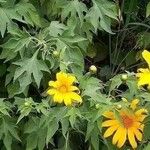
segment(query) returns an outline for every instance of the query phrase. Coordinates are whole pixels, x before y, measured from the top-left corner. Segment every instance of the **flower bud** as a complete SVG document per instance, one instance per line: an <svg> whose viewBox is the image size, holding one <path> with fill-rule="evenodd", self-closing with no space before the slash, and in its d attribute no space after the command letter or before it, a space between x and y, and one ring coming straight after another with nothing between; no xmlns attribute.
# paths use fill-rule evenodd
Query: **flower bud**
<svg viewBox="0 0 150 150"><path fill-rule="evenodd" d="M128 79L128 75L127 74L123 74L121 77L122 82L123 81L126 81Z"/></svg>
<svg viewBox="0 0 150 150"><path fill-rule="evenodd" d="M59 52L56 50L53 51L53 56L56 57L60 56L59 55Z"/></svg>
<svg viewBox="0 0 150 150"><path fill-rule="evenodd" d="M96 106L96 109L98 109L100 108L100 104L96 104L95 108Z"/></svg>
<svg viewBox="0 0 150 150"><path fill-rule="evenodd" d="M89 69L89 71L93 74L97 73L97 67L95 65L91 65Z"/></svg>
<svg viewBox="0 0 150 150"><path fill-rule="evenodd" d="M29 102L25 102L24 104L26 107L31 105L30 104Z"/></svg>
<svg viewBox="0 0 150 150"><path fill-rule="evenodd" d="M122 105L119 104L115 107L119 110L122 109Z"/></svg>
<svg viewBox="0 0 150 150"><path fill-rule="evenodd" d="M126 98L122 98L121 97L122 101L127 103L128 102Z"/></svg>

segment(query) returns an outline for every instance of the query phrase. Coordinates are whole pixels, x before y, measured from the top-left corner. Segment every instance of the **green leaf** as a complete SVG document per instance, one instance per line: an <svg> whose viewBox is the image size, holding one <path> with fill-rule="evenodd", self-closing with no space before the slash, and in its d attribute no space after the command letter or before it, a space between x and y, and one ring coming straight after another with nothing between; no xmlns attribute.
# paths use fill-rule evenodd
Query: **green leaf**
<svg viewBox="0 0 150 150"><path fill-rule="evenodd" d="M45 146L46 136L46 130L40 129L39 133L37 130L38 134L38 148L39 150L43 150Z"/></svg>
<svg viewBox="0 0 150 150"><path fill-rule="evenodd" d="M26 84L22 84L21 88L24 90L28 84L29 85L32 81L32 75L33 75L35 82L37 85L39 87L41 79L42 79L43 75L42 71L50 72L49 71L49 70L45 63L41 60L38 60L37 58L38 52L37 50L31 58L24 58L24 59L17 62L14 62L14 64L19 66L21 67L17 68L14 76L14 80L18 79L19 78L20 78L19 82L22 83L28 83ZM23 76L24 75L26 76Z"/></svg>
<svg viewBox="0 0 150 150"><path fill-rule="evenodd" d="M44 99L41 103L37 103L36 107L34 108L36 109L38 113L42 113L46 116L48 116L49 112L48 114L48 110L49 106L48 101L44 101Z"/></svg>
<svg viewBox="0 0 150 150"><path fill-rule="evenodd" d="M48 27L49 33L50 35L54 37L58 37L58 36L62 35L62 34L67 28L64 24L60 23L57 21L52 21L50 24L49 29Z"/></svg>
<svg viewBox="0 0 150 150"><path fill-rule="evenodd" d="M32 40L32 36L24 29L23 31L16 28L19 28L16 26L12 26L8 28L8 32L12 35L12 39L11 37L4 45L5 50L6 48L9 49L15 49L15 52L17 52L23 49L25 47L26 49Z"/></svg>
<svg viewBox="0 0 150 150"><path fill-rule="evenodd" d="M8 126L8 129L10 133L13 137L19 141L21 141L20 137L19 137L17 132L15 128L17 126L13 125L15 126Z"/></svg>
<svg viewBox="0 0 150 150"><path fill-rule="evenodd" d="M149 120L150 118L148 116L145 121L147 121L147 124L146 122L144 128L143 139L145 140L149 140L150 138L150 132L149 127L150 129L150 124Z"/></svg>
<svg viewBox="0 0 150 150"><path fill-rule="evenodd" d="M80 87L84 90L82 94L85 95L90 96L91 98L91 96L96 94L98 90L102 88L102 86L99 79L92 77L84 76L80 81Z"/></svg>
<svg viewBox="0 0 150 150"><path fill-rule="evenodd" d="M130 95L133 97L138 94L138 89L137 82L135 78L136 77L128 77L127 81L126 82L127 85L130 91Z"/></svg>
<svg viewBox="0 0 150 150"><path fill-rule="evenodd" d="M21 141L19 137L16 129L16 125L13 119L9 117L4 117L1 125L0 128L3 132L4 136L3 141L6 148L6 149L11 150L12 141L15 141L16 138L18 141Z"/></svg>
<svg viewBox="0 0 150 150"><path fill-rule="evenodd" d="M21 114L18 119L17 122L18 124L21 120L22 119L26 116L28 116L32 109L33 108L24 108L21 112Z"/></svg>
<svg viewBox="0 0 150 150"><path fill-rule="evenodd" d="M7 150L11 150L12 140L12 138L9 133L7 133L4 138L3 141L5 146Z"/></svg>
<svg viewBox="0 0 150 150"><path fill-rule="evenodd" d="M76 16L77 18L77 14L80 20L81 26L83 23L84 17L83 12L87 12L87 9L85 4L81 2L77 1L79 0L74 0L72 1L68 1L68 4L67 5L63 7L63 10L61 14L62 20L66 19L71 13L71 17L75 17Z"/></svg>
<svg viewBox="0 0 150 150"><path fill-rule="evenodd" d="M110 87L109 92L113 91L116 87L117 88L122 84L121 75L117 75L115 76L111 79L110 80L111 84L110 82Z"/></svg>
<svg viewBox="0 0 150 150"><path fill-rule="evenodd" d="M146 9L146 16L147 18L150 14L150 2L149 2Z"/></svg>
<svg viewBox="0 0 150 150"><path fill-rule="evenodd" d="M54 120L51 122L50 123L47 128L47 135L46 140L46 144L48 144L50 140L55 133L58 129L59 125L58 127L58 122L55 120Z"/></svg>
<svg viewBox="0 0 150 150"><path fill-rule="evenodd" d="M11 98L15 96L15 95L20 93L20 89L19 82L16 82L8 84L7 88L9 96L9 98Z"/></svg>
<svg viewBox="0 0 150 150"><path fill-rule="evenodd" d="M34 6L30 3L23 1L22 1L17 4L16 5L15 9L18 14L24 17L26 23L27 23L33 26L36 25L40 27L41 27L41 21L39 16Z"/></svg>
<svg viewBox="0 0 150 150"><path fill-rule="evenodd" d="M67 43L77 43L82 42L87 40L87 39L80 36L76 36L72 37L66 37L58 38Z"/></svg>
<svg viewBox="0 0 150 150"><path fill-rule="evenodd" d="M22 21L22 19L20 15L15 11L13 10L15 9L9 8L4 8L0 7L0 18L1 22L0 26L0 30L2 37L3 37L7 27L8 26L11 24L13 18L14 19L20 21Z"/></svg>
<svg viewBox="0 0 150 150"><path fill-rule="evenodd" d="M93 0L93 6L89 9L91 10L87 13L86 17L91 23L95 29L95 32L97 32L97 29L100 27L106 31L112 34L112 32L110 28L111 24L111 20L109 19L113 19L117 20L117 9L115 4L109 1L103 0Z"/></svg>
<svg viewBox="0 0 150 150"><path fill-rule="evenodd" d="M13 26L8 28L8 31L12 36L7 42L2 45L3 49L3 50L0 56L1 59L6 59L5 62L15 58L17 56L17 52L19 52L21 56L24 51L26 47L27 48L32 41L32 37L26 30L20 31L22 30L18 29L17 30L18 26Z"/></svg>
<svg viewBox="0 0 150 150"><path fill-rule="evenodd" d="M95 132L93 132L91 136L91 143L94 148L94 150L99 150L99 134L98 133L99 131Z"/></svg>
<svg viewBox="0 0 150 150"><path fill-rule="evenodd" d="M23 119L26 115L27 117L32 110L34 108L32 107L34 104L34 100L33 102L32 98L26 98L24 101L24 103L20 103L22 104L18 106L18 111L20 111L20 115L17 121L18 124L22 118Z"/></svg>
<svg viewBox="0 0 150 150"><path fill-rule="evenodd" d="M36 148L37 147L38 137L36 132L34 132L30 134L29 135L27 138L27 146L26 150L32 150Z"/></svg>
<svg viewBox="0 0 150 150"><path fill-rule="evenodd" d="M5 3L7 1L5 0L0 0L0 3Z"/></svg>
<svg viewBox="0 0 150 150"><path fill-rule="evenodd" d="M32 150L30 149L35 149L37 147L40 149L38 150L42 150L44 148L46 139L46 129L39 126L40 118L36 116L32 117L29 117L29 118L28 122L26 122L24 130L24 132L27 136L26 140L27 142L27 148L25 149Z"/></svg>
<svg viewBox="0 0 150 150"><path fill-rule="evenodd" d="M5 64L1 64L0 67L0 77L2 77L6 72L6 65Z"/></svg>
<svg viewBox="0 0 150 150"><path fill-rule="evenodd" d="M94 128L95 124L96 123L90 122L88 122L87 127L86 135L85 142L89 139Z"/></svg>
<svg viewBox="0 0 150 150"><path fill-rule="evenodd" d="M143 150L149 150L150 148L150 143L147 143L149 144L145 146Z"/></svg>
<svg viewBox="0 0 150 150"><path fill-rule="evenodd" d="M100 24L101 28L105 30L107 32L111 34L115 34L111 31L111 19L106 17L107 18L104 18L100 20Z"/></svg>
<svg viewBox="0 0 150 150"><path fill-rule="evenodd" d="M14 4L10 5L9 3L4 3L3 7L0 7L0 18L1 22L0 27L0 31L3 38L5 32L7 28L7 26L8 28L11 24L12 26L13 20L16 20L20 22L27 23L33 26L35 24L40 26L40 20L35 8L34 7L31 3L23 2L21 2L15 5ZM21 18L24 17L25 21Z"/></svg>
<svg viewBox="0 0 150 150"><path fill-rule="evenodd" d="M17 55L17 53L13 51L15 50L13 49L5 49L5 47L2 51L2 53L0 55L0 59L5 59L5 62L15 58Z"/></svg>
<svg viewBox="0 0 150 150"><path fill-rule="evenodd" d="M2 113L4 115L10 116L8 112L10 109L6 104L4 101L5 100L1 98L0 101L0 113Z"/></svg>
<svg viewBox="0 0 150 150"><path fill-rule="evenodd" d="M6 86L10 83L14 76L15 70L16 70L16 66L15 65L11 65L11 66L7 68L7 72L8 72L6 76L5 85Z"/></svg>
<svg viewBox="0 0 150 150"><path fill-rule="evenodd" d="M139 33L137 42L138 46L143 47L143 49L147 49L150 45L150 33L148 32L141 32L143 33Z"/></svg>
<svg viewBox="0 0 150 150"><path fill-rule="evenodd" d="M28 133L29 134L33 132L36 132L37 131L39 126L38 127L39 123L39 118L37 117L30 117L29 120L25 125L24 129L24 133Z"/></svg>
<svg viewBox="0 0 150 150"><path fill-rule="evenodd" d="M68 130L69 126L69 122L68 118L64 118L59 122L61 122L62 128L62 133L65 138L66 138L66 134Z"/></svg>
<svg viewBox="0 0 150 150"><path fill-rule="evenodd" d="M60 67L62 64L66 66L66 68L67 68L71 69L73 73L77 76L82 76L82 75L84 68L84 59L82 54L80 50L81 49L74 49L66 48L68 49L63 49L60 54L60 60L61 60L60 64L61 62Z"/></svg>
<svg viewBox="0 0 150 150"><path fill-rule="evenodd" d="M82 116L79 109L78 108L74 108L74 107L70 109L69 109L66 115L66 117L69 117L69 121L71 125L72 129L74 127L76 120L77 117L81 118Z"/></svg>

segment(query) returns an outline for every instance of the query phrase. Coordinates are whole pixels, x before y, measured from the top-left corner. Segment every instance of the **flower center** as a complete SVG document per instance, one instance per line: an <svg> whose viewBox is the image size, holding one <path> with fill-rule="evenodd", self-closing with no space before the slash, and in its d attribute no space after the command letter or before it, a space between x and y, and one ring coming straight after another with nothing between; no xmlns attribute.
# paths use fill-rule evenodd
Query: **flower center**
<svg viewBox="0 0 150 150"><path fill-rule="evenodd" d="M133 124L133 118L126 115L122 115L124 116L121 116L123 123L124 127L127 128L131 127Z"/></svg>
<svg viewBox="0 0 150 150"><path fill-rule="evenodd" d="M64 85L60 87L59 90L61 93L66 93L67 91L67 87Z"/></svg>

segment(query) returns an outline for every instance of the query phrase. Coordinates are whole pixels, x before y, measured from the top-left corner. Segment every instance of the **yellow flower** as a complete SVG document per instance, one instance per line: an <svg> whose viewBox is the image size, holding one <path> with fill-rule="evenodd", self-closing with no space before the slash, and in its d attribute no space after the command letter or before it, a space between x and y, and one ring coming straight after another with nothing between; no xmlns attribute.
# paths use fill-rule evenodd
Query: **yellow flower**
<svg viewBox="0 0 150 150"><path fill-rule="evenodd" d="M128 109L126 109L118 110L119 115L119 119L115 117L115 113L112 111L108 111L104 113L104 115L106 118L106 120L102 123L102 127L106 127L107 128L104 134L104 138L106 138L112 135L113 135L112 142L115 146L116 144L118 148L120 148L125 144L126 140L128 140L134 150L137 147L137 143L136 138L138 141L142 141L142 137L144 126L143 121L147 115L147 110L142 108L141 109L137 109L137 105L139 101L136 99L132 101Z"/></svg>
<svg viewBox="0 0 150 150"><path fill-rule="evenodd" d="M142 68L138 69L138 73L136 75L138 78L138 86L141 86L146 85L150 86L150 52L149 52L146 50L145 49L142 53L142 57L144 58L147 63L149 68Z"/></svg>
<svg viewBox="0 0 150 150"><path fill-rule="evenodd" d="M60 72L56 74L56 79L58 80L54 81L49 81L49 84L50 88L47 92L49 95L53 95L53 98L54 102L61 103L63 103L64 102L66 106L70 105L74 102L81 103L82 101L82 99L80 95L75 92L78 91L79 93L79 89L75 86L72 84L77 81L76 80L75 76L62 72Z"/></svg>

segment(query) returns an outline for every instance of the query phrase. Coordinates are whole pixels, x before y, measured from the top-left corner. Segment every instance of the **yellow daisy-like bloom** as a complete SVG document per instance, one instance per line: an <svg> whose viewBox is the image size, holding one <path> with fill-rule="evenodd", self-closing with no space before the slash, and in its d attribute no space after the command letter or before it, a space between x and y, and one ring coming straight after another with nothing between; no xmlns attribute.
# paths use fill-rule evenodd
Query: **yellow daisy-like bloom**
<svg viewBox="0 0 150 150"><path fill-rule="evenodd" d="M61 103L63 103L64 102L66 106L72 105L73 102L81 103L82 101L82 99L80 95L75 92L78 91L79 93L79 89L75 86L72 84L77 81L75 77L76 76L62 72L60 72L56 74L56 79L58 80L54 81L49 81L49 84L50 88L47 92L48 94L53 96L53 98L54 102Z"/></svg>
<svg viewBox="0 0 150 150"><path fill-rule="evenodd" d="M147 115L147 110L142 108L141 109L137 109L137 105L139 101L139 100L136 99L132 101L128 109L126 109L118 110L119 115L119 119L115 117L115 113L112 111L108 111L104 113L104 115L106 119L107 120L102 123L102 127L106 127L107 128L104 134L104 138L106 138L112 135L113 135L112 142L115 146L116 144L118 148L121 148L125 143L128 140L134 150L137 146L137 144L136 140L141 141L142 141L142 137L144 126L143 121Z"/></svg>
<svg viewBox="0 0 150 150"><path fill-rule="evenodd" d="M138 78L138 86L141 86L146 85L150 86L150 56L150 52L149 52L146 50L145 49L142 53L142 57L144 58L147 63L149 67L149 68L142 68L138 69L138 73L136 75Z"/></svg>

